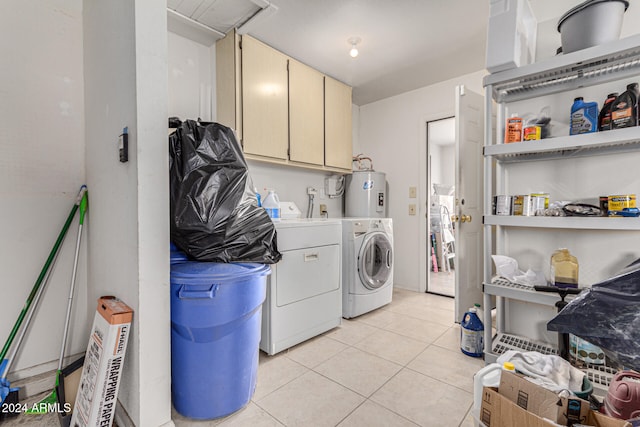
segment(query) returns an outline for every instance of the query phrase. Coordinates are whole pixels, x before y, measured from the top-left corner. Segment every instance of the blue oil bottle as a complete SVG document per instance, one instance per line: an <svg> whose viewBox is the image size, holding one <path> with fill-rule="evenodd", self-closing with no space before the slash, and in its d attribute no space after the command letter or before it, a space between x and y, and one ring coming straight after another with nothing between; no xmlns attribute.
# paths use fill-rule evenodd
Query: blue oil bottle
<svg viewBox="0 0 640 427"><path fill-rule="evenodd" d="M593 132L597 131L598 121L598 106L597 102L584 102L583 97L576 97L571 108L570 135L574 135Z"/></svg>
<svg viewBox="0 0 640 427"><path fill-rule="evenodd" d="M461 332L460 349L465 354L472 357L482 357L484 346L483 342L484 326L482 322L478 316L476 307L471 307L464 315L461 324Z"/></svg>

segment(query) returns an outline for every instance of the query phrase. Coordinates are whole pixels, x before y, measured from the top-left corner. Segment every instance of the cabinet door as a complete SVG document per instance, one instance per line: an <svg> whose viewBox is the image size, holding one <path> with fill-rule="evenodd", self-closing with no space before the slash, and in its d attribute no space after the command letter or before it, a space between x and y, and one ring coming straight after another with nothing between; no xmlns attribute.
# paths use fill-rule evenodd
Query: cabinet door
<svg viewBox="0 0 640 427"><path fill-rule="evenodd" d="M352 104L351 87L348 86L329 77L325 77L325 165L335 167L352 170Z"/></svg>
<svg viewBox="0 0 640 427"><path fill-rule="evenodd" d="M319 165L324 165L324 86L323 75L317 71L305 65L294 60L289 60L289 112L290 148L289 160Z"/></svg>
<svg viewBox="0 0 640 427"><path fill-rule="evenodd" d="M275 50L248 36L242 36L242 100L243 122L243 149L245 153L287 160L288 140L288 98L287 75L287 57Z"/></svg>

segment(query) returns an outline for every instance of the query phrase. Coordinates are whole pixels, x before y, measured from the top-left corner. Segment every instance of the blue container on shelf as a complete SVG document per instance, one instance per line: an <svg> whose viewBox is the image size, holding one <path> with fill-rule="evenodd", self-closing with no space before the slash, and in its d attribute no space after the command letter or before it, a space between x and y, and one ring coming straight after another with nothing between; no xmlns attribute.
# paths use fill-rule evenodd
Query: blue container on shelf
<svg viewBox="0 0 640 427"><path fill-rule="evenodd" d="M242 408L250 401L256 386L261 329L262 305L266 295L266 280L271 271L268 265L252 263L221 263L188 261L171 266L171 329L172 401L177 412L187 417L197 419L213 419L226 416Z"/></svg>
<svg viewBox="0 0 640 427"><path fill-rule="evenodd" d="M462 352L468 356L477 357L483 357L483 340L484 326L477 314L477 307L472 307L464 314L461 323L461 338L460 347Z"/></svg>

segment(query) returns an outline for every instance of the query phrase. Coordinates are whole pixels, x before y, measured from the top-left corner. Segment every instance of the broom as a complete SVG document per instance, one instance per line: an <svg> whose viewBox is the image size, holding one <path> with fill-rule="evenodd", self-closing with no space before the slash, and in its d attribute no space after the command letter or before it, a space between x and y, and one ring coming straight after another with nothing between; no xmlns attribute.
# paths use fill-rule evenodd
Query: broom
<svg viewBox="0 0 640 427"><path fill-rule="evenodd" d="M86 186L82 186L77 199L72 208L40 273L28 297L26 302L15 323L0 353L0 403L4 403L6 400L14 403L18 402L18 388L11 388L10 383L7 378L10 366L15 357L28 328L31 319L36 308L43 290L45 288L51 273L51 266L55 263L61 246L72 221L79 207L81 200L86 190ZM9 357L5 358L11 347L15 338L19 331L18 340ZM26 316L26 322L20 332L20 330ZM31 305L35 302L31 311L30 312Z"/></svg>
<svg viewBox="0 0 640 427"><path fill-rule="evenodd" d="M88 201L88 195L86 186L83 186L81 190L79 208L79 226L78 230L70 288L63 336L60 352L58 368L57 367L55 384L52 392L39 402L25 412L35 414L48 413L51 405L56 405L58 401L57 390L59 386L62 373L62 367L67 339L74 292L82 232Z"/></svg>

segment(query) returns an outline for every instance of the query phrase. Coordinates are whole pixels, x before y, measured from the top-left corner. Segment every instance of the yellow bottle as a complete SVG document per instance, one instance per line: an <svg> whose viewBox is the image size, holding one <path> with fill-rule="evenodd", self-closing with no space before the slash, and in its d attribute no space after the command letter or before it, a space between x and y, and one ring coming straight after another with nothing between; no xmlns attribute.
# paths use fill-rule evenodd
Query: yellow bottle
<svg viewBox="0 0 640 427"><path fill-rule="evenodd" d="M565 287L578 288L578 262L576 257L570 254L568 249L562 248L553 253L551 257L550 275L552 284L558 287Z"/></svg>

